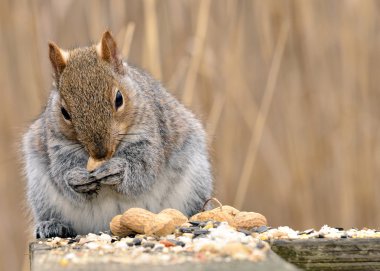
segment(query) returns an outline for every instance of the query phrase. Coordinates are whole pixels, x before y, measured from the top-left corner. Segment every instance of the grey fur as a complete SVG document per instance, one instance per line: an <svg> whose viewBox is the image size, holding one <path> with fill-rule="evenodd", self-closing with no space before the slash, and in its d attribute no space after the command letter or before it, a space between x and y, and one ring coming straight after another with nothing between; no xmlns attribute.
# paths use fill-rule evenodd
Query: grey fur
<svg viewBox="0 0 380 271"><path fill-rule="evenodd" d="M35 221L36 237L41 238L56 236L71 236L108 230L108 224L111 218L131 207L141 207L156 212L169 207L178 209L189 216L200 210L205 200L212 195L212 179L206 143L205 133L199 121L182 105L163 88L161 84L139 69L124 64L127 73L117 79L128 89L128 95L133 106L133 111L129 112L132 121L127 134L122 136L112 157L99 168L90 173L85 169L89 155L84 144L79 140L68 138L62 133L60 107L60 90L52 89L46 109L30 127L23 139L23 148L27 181L27 196ZM99 113L90 112L92 118L105 118ZM78 104L77 110L86 110L85 106ZM95 135L89 131L86 136L90 138Z"/></svg>

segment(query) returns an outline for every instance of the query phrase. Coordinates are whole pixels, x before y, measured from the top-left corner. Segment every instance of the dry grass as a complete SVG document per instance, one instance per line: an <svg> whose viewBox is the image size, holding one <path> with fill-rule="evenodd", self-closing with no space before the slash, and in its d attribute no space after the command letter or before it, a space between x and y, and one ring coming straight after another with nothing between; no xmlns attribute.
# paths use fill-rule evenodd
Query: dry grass
<svg viewBox="0 0 380 271"><path fill-rule="evenodd" d="M380 203L380 126L380 52L380 6L376 0L358 0L336 1L326 0L304 1L300 0L194 1L177 0L111 1L84 1L0 0L0 54L1 109L0 120L0 270L20 270L27 239L28 222L22 218L24 202L24 186L17 153L19 149L18 140L30 121L36 117L45 103L51 84L51 71L47 56L47 40L53 40L64 48L84 45L97 41L104 30L110 28L116 35L123 53L130 62L144 67L168 86L170 91L198 114L207 127L214 166L216 195L223 202L264 213L272 225L287 225L299 228L318 227L325 223L337 226L376 227L380 222L380 216L376 210Z"/></svg>

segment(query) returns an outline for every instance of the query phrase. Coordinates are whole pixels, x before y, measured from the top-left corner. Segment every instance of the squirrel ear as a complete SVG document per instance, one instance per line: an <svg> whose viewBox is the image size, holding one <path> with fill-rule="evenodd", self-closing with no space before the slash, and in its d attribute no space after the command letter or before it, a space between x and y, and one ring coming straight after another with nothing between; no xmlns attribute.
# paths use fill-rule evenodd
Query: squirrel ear
<svg viewBox="0 0 380 271"><path fill-rule="evenodd" d="M117 73L122 74L124 74L124 72L122 60L118 52L117 45L113 37L109 31L107 31L103 33L101 40L97 45L96 48L98 54L100 58L111 64Z"/></svg>
<svg viewBox="0 0 380 271"><path fill-rule="evenodd" d="M66 66L67 61L69 54L68 52L61 49L54 43L53 42L49 42L49 57L54 70L54 73L56 81L58 82L60 76Z"/></svg>

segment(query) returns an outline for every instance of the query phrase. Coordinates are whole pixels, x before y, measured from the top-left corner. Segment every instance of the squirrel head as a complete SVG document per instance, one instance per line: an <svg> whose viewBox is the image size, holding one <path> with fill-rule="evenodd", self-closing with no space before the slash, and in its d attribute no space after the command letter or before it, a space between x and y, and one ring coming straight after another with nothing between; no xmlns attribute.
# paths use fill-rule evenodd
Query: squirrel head
<svg viewBox="0 0 380 271"><path fill-rule="evenodd" d="M122 83L122 79L126 72L126 67L118 53L116 42L108 30L103 35L99 43L90 47L80 48L68 51L61 49L54 43L49 43L49 56L53 68L55 81L59 95L55 105L55 113L59 119L59 123L62 133L70 139L79 141L85 148L90 156L96 160L109 159L113 155L122 135L126 133L129 125L128 117L131 109L131 105L126 85Z"/></svg>

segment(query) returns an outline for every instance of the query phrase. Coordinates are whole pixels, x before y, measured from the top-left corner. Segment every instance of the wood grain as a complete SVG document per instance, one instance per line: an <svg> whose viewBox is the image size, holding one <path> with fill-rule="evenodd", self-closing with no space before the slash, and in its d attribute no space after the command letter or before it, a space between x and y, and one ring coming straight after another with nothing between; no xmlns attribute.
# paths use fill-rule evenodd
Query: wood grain
<svg viewBox="0 0 380 271"><path fill-rule="evenodd" d="M277 240L272 243L272 250L275 252L287 261L296 265L306 270L360 270L380 270L380 239L370 238L372 239L340 239L330 240L324 239L302 240Z"/></svg>
<svg viewBox="0 0 380 271"><path fill-rule="evenodd" d="M59 264L61 257L59 254L55 253L57 249L52 249L48 246L37 242L32 242L30 245L30 263L31 271L48 271L52 270L59 271L67 270L74 271L84 271L88 270L95 271L102 270L113 271L117 271L121 270L126 271L130 271L134 270L139 271L175 271L179 270L184 271L195 271L199 270L210 271L224 271L228 270L251 271L261 271L284 270L293 271L300 270L293 265L288 263L271 251L265 261L256 263L247 261L216 262L196 263L187 263L172 265L128 265L119 263L116 256L110 256L109 261L105 261L105 258L101 257L94 257L88 260L87 264L77 264L71 263L67 266L63 266Z"/></svg>

